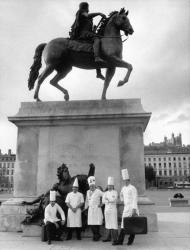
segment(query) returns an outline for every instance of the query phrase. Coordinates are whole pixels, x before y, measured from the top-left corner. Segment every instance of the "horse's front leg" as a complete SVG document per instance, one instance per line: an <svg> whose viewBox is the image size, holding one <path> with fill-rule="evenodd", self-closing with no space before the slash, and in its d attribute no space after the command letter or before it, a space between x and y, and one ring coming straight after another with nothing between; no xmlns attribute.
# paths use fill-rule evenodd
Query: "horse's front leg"
<svg viewBox="0 0 190 250"><path fill-rule="evenodd" d="M115 67L111 67L113 68L107 68L105 81L104 82L104 86L102 94L102 98L100 99L105 100L106 100L106 95L107 89L112 78L115 72Z"/></svg>
<svg viewBox="0 0 190 250"><path fill-rule="evenodd" d="M117 67L127 68L127 73L123 80L121 80L119 81L117 86L119 87L123 85L127 82L128 82L130 75L133 69L132 65L119 58L119 57L114 56L112 57L111 58L112 62L115 63L116 68Z"/></svg>

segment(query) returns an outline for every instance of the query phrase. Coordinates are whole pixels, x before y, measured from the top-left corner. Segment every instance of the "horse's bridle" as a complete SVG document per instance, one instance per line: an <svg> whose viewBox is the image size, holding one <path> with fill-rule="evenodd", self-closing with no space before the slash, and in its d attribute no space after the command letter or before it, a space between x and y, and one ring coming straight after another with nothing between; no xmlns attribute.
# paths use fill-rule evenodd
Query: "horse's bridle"
<svg viewBox="0 0 190 250"><path fill-rule="evenodd" d="M106 36L96 35L96 37L103 38L120 38L125 35L115 36ZM126 38L127 39L125 39L121 42L126 42L124 41L128 40L128 34Z"/></svg>

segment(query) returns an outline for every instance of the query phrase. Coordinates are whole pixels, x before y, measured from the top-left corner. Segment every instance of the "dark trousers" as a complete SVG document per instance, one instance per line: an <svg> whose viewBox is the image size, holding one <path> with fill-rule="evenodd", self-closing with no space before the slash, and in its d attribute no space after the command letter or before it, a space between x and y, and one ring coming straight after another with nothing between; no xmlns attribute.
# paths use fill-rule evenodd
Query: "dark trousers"
<svg viewBox="0 0 190 250"><path fill-rule="evenodd" d="M53 239L59 238L61 236L62 232L61 228L62 228L61 222L60 221L56 222L59 226L59 228L56 228L55 224L51 222L47 221L46 224L46 230L47 236L47 240L50 241Z"/></svg>
<svg viewBox="0 0 190 250"><path fill-rule="evenodd" d="M106 229L106 231L107 231L105 240L107 240L111 241L112 239L112 242L116 242L118 238L118 230L112 229Z"/></svg>
<svg viewBox="0 0 190 250"><path fill-rule="evenodd" d="M124 229L121 229L118 239L119 244L120 243L123 243L125 237L125 233L126 234ZM135 238L135 234L130 234L128 240L128 244L132 244Z"/></svg>
<svg viewBox="0 0 190 250"><path fill-rule="evenodd" d="M68 227L67 230L68 230L67 239L68 240L72 239L72 235L73 231L76 231L76 235L78 240L82 239L81 238L81 227L77 227L73 228L74 227Z"/></svg>
<svg viewBox="0 0 190 250"><path fill-rule="evenodd" d="M100 238L101 237L100 232L100 226L98 225L91 225L91 229L93 234L93 239L94 241L98 241Z"/></svg>

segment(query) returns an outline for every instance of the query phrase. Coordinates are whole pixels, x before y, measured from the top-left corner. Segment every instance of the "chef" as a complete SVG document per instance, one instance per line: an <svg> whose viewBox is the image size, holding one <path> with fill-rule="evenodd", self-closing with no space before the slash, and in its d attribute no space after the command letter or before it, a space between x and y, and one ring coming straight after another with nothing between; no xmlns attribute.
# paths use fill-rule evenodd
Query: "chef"
<svg viewBox="0 0 190 250"><path fill-rule="evenodd" d="M102 202L105 204L105 208L104 212L105 216L105 226L107 230L107 234L105 240L104 238L103 242L111 241L111 237L112 239L112 244L113 244L117 241L118 233L118 223L117 208L117 204L118 194L116 190L114 190L114 178L112 177L108 177L108 191L105 192L103 196Z"/></svg>
<svg viewBox="0 0 190 250"><path fill-rule="evenodd" d="M60 236L61 232L61 227L64 225L65 221L65 216L64 212L60 206L56 203L56 191L50 191L50 203L46 206L45 211L44 222L46 226L46 230L47 234L48 244L51 244L51 241L53 237L57 232ZM60 214L61 218L61 222L59 218L58 217L57 219L57 212Z"/></svg>
<svg viewBox="0 0 190 250"><path fill-rule="evenodd" d="M72 192L68 193L65 201L68 207L67 223L68 231L67 239L65 240L71 240L72 238L72 234L73 230L76 230L77 239L80 240L81 240L81 229L82 225L81 214L81 207L83 206L84 202L84 198L82 193L78 192L78 187L79 187L77 178L76 177L72 188Z"/></svg>
<svg viewBox="0 0 190 250"><path fill-rule="evenodd" d="M87 192L85 205L85 209L89 208L88 209L88 224L89 226L90 224L93 235L93 241L97 241L99 240L101 236L99 230L100 232L100 225L102 225L103 219L102 208L101 210L102 203L102 199L103 193L100 189L96 188L95 183L95 177L93 176L89 176L91 177L88 177L89 190Z"/></svg>
<svg viewBox="0 0 190 250"><path fill-rule="evenodd" d="M139 214L137 203L138 196L136 188L132 185L130 184L130 180L129 176L128 171L127 169L122 169L122 177L125 183L125 184L121 190L120 196L120 200L124 202L124 208L122 216L121 230L119 235L118 240L114 245L122 245L124 240L125 234L124 225L123 221L125 217L129 217L134 216ZM135 235L133 234L129 235L127 246L128 245L132 245L133 241L134 241Z"/></svg>

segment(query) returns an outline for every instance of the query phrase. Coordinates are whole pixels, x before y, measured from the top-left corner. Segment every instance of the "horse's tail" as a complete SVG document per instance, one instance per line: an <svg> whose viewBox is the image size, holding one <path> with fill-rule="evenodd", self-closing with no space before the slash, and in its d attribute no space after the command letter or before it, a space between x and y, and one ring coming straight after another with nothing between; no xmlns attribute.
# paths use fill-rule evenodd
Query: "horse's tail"
<svg viewBox="0 0 190 250"><path fill-rule="evenodd" d="M41 67L42 66L41 61L42 51L43 53L44 48L46 45L46 43L41 43L43 44L38 45L35 51L34 57L34 61L31 67L30 68L30 72L28 82L28 86L29 90L33 89L34 87L35 82L38 77L39 73L39 70Z"/></svg>
<svg viewBox="0 0 190 250"><path fill-rule="evenodd" d="M95 167L93 163L92 163L89 165L90 169L89 167L88 178L90 176L94 176L95 174Z"/></svg>

